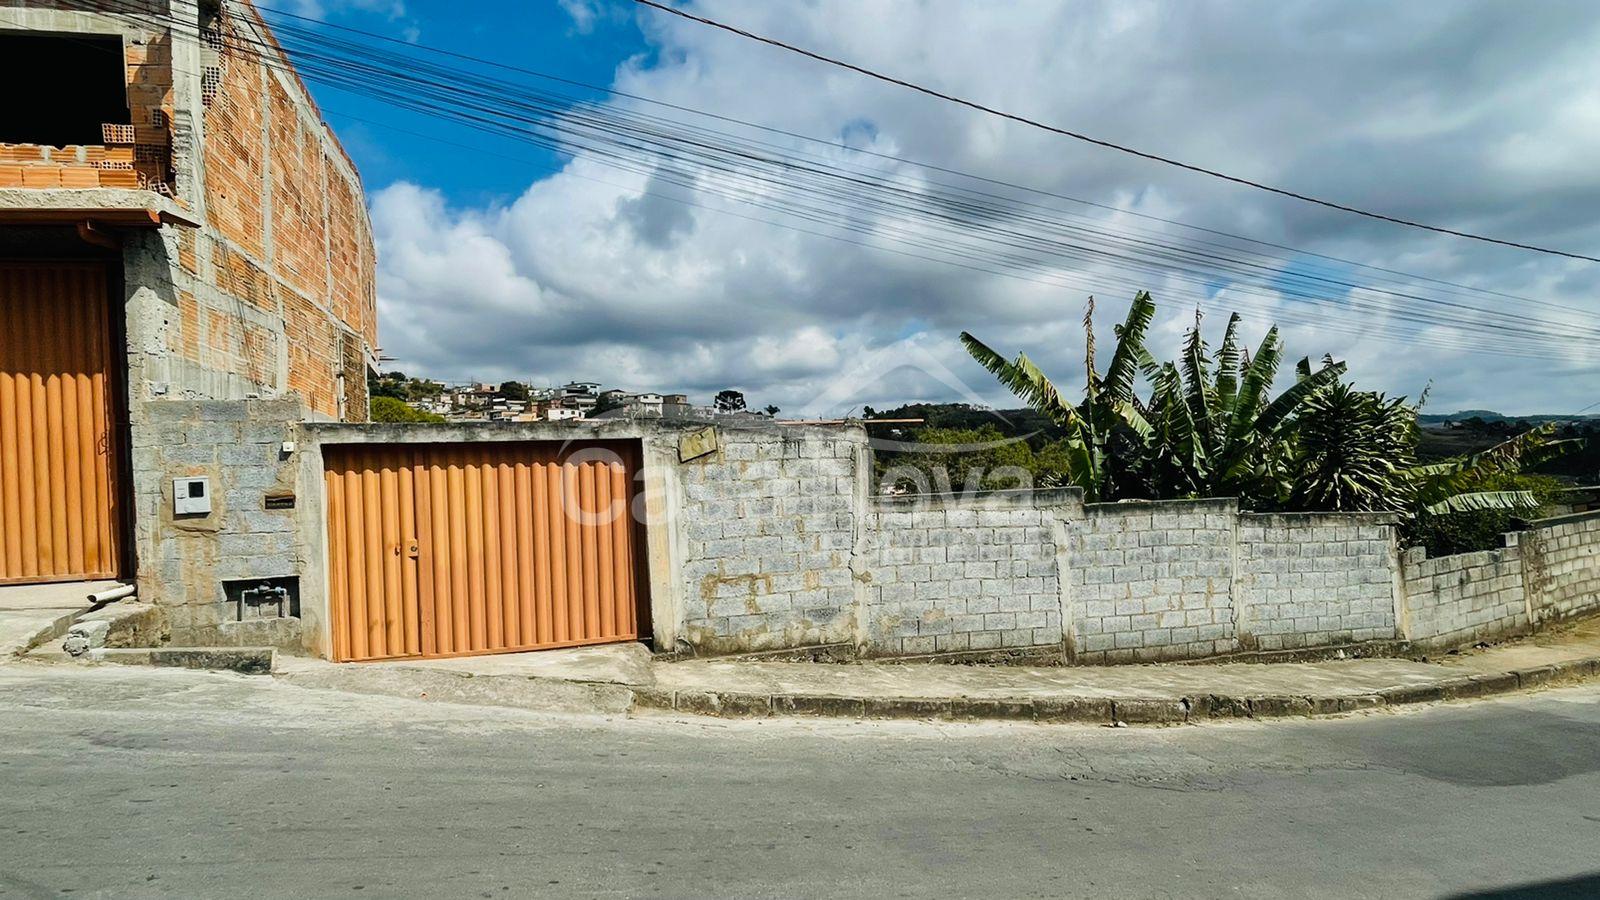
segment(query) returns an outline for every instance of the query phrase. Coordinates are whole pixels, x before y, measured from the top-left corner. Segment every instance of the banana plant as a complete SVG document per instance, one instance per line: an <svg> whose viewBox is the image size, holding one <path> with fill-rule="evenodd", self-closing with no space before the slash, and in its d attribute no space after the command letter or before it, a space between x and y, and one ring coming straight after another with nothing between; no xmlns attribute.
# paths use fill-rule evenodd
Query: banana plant
<svg viewBox="0 0 1600 900"><path fill-rule="evenodd" d="M1530 491L1473 491L1470 487L1493 475L1515 474L1576 449L1583 444L1581 439L1553 439L1556 423L1546 423L1482 451L1433 464L1411 467L1406 473L1414 482L1421 514L1431 515L1488 510L1529 511L1537 508L1540 502Z"/></svg>
<svg viewBox="0 0 1600 900"><path fill-rule="evenodd" d="M1270 329L1253 355L1239 345L1237 335L1239 316L1235 312L1229 320L1215 358L1208 358L1198 316L1185 338L1179 366L1168 364L1154 381L1151 408L1169 430L1162 442L1187 470L1190 492L1205 496L1240 496L1246 499L1267 500L1280 497L1286 489L1282 466L1289 455L1288 439L1295 414L1311 396L1337 382L1346 369L1345 363L1329 360L1317 371L1305 371L1297 383L1274 399L1268 400L1283 350L1276 326Z"/></svg>
<svg viewBox="0 0 1600 900"><path fill-rule="evenodd" d="M1067 482L1082 488L1090 502L1109 498L1108 468L1112 463L1111 445L1116 436L1132 434L1141 445L1155 433L1134 388L1138 371L1152 371L1156 365L1144 347L1144 337L1155 314L1155 303L1147 291L1137 294L1124 322L1115 329L1117 344L1110 363L1103 375L1096 370L1091 306L1085 316L1086 346L1086 380L1084 401L1076 406L1065 401L1057 388L1022 351L1009 360L966 331L960 339L970 355L1016 395L1065 430L1069 470L1065 474Z"/></svg>
<svg viewBox="0 0 1600 900"><path fill-rule="evenodd" d="M967 332L960 338L970 354L1024 401L1063 427L1072 463L1066 480L1083 488L1089 500L1110 499L1126 481L1139 481L1141 495L1168 497L1282 494L1277 475L1287 429L1296 410L1314 393L1337 381L1346 366L1331 361L1274 399L1268 400L1282 351L1276 328L1271 329L1252 355L1238 341L1239 316L1231 316L1216 356L1209 357L1198 320L1187 334L1178 363L1157 363L1144 344L1156 308L1148 291L1137 294L1124 322L1115 329L1117 343L1110 364L1102 375L1095 364L1092 304L1084 320L1086 336L1086 377L1083 403L1071 405L1023 352L1010 361ZM1134 387L1141 373L1151 389L1149 402L1141 400Z"/></svg>

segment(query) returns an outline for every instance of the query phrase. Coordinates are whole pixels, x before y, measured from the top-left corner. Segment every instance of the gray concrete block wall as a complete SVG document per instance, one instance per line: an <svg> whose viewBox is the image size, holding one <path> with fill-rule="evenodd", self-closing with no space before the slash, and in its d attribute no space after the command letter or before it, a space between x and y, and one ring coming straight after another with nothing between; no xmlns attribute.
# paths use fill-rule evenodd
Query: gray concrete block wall
<svg viewBox="0 0 1600 900"><path fill-rule="evenodd" d="M1233 604L1233 548L1237 506L1231 499L1097 504L1086 506L1081 520L1067 523L1071 539L1067 592L1075 659L1090 663L1139 662L1196 658L1236 649Z"/></svg>
<svg viewBox="0 0 1600 900"><path fill-rule="evenodd" d="M677 474L683 497L678 512L683 591L683 638L702 651L716 653L743 652L855 641L858 613L851 567L857 528L858 495L864 488L865 436L859 429L773 428L720 430L720 448L713 454L680 464Z"/></svg>
<svg viewBox="0 0 1600 900"><path fill-rule="evenodd" d="M1391 517L1379 514L1243 514L1239 515L1237 601L1243 614L1239 624L1242 647L1273 651L1391 639L1396 635L1395 535Z"/></svg>
<svg viewBox="0 0 1600 900"><path fill-rule="evenodd" d="M1519 534L1508 534L1506 548L1427 559L1423 548L1412 548L1402 557L1408 637L1414 644L1425 649L1446 648L1523 633L1530 629L1524 585L1524 566Z"/></svg>
<svg viewBox="0 0 1600 900"><path fill-rule="evenodd" d="M867 607L861 644L869 654L906 655L1061 646L1063 640L1061 588L1054 523L1077 512L1082 494L1075 490L901 498L873 498L864 553Z"/></svg>
<svg viewBox="0 0 1600 900"><path fill-rule="evenodd" d="M294 509L266 509L267 494L294 493L298 460L281 452L284 441L294 440L306 409L296 400L271 401L147 401L135 404L131 463L136 510L135 547L139 596L164 608L172 625L172 643L183 645L271 644L296 650L302 642L298 619L237 621L233 605L225 602L223 580L301 575L306 541L321 539L321 522L304 522ZM204 516L175 517L173 513L173 478L206 475L212 487L212 513Z"/></svg>
<svg viewBox="0 0 1600 900"><path fill-rule="evenodd" d="M1381 516L1240 514L1233 500L1083 504L1076 489L907 499L868 496L870 454L861 429L719 427L716 452L687 462L678 457L685 428L623 423L602 428L299 425L305 410L292 401L211 402L147 401L132 409L140 588L144 597L174 611L174 639L187 643L292 642L292 637L245 635L222 597L222 580L301 574L308 648L320 637L321 579L320 440L459 441L640 437L646 450L646 485L656 484L659 519L648 524L652 603L658 646L718 654L849 644L870 656L1060 647L1076 663L1105 663L1192 659L1245 650L1285 650L1409 636L1427 648L1501 635L1538 622L1599 606L1600 514L1539 522L1502 552L1436 560L1398 559L1392 527ZM171 517L171 478L194 473L214 478L217 511L200 520ZM304 491L295 510L266 510L266 493ZM284 457L280 444L300 436L300 453Z"/></svg>
<svg viewBox="0 0 1600 900"><path fill-rule="evenodd" d="M1527 562L1527 583L1534 621L1540 622L1564 619L1600 607L1600 512L1589 512L1541 520L1521 535Z"/></svg>

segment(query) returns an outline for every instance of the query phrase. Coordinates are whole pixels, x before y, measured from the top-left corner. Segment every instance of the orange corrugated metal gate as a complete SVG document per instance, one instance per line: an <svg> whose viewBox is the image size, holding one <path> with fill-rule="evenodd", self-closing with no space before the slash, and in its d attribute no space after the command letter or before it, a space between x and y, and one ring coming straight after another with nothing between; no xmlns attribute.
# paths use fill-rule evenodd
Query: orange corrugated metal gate
<svg viewBox="0 0 1600 900"><path fill-rule="evenodd" d="M93 264L37 264L0 262L0 584L117 577L119 573L119 511L111 368L113 358L105 267Z"/></svg>
<svg viewBox="0 0 1600 900"><path fill-rule="evenodd" d="M570 445L536 442L388 445L328 445L324 447L330 608L335 660L484 654L633 640L639 636L641 585L638 528L633 514L638 448L634 443L609 441Z"/></svg>

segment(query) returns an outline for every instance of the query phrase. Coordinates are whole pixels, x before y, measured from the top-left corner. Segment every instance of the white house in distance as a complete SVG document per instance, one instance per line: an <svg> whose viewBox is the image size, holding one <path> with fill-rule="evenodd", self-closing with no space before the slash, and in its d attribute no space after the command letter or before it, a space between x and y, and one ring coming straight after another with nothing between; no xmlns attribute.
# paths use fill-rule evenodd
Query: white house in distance
<svg viewBox="0 0 1600 900"><path fill-rule="evenodd" d="M647 392L635 395L629 399L625 407L630 414L653 416L661 416L664 402L664 396L657 393Z"/></svg>

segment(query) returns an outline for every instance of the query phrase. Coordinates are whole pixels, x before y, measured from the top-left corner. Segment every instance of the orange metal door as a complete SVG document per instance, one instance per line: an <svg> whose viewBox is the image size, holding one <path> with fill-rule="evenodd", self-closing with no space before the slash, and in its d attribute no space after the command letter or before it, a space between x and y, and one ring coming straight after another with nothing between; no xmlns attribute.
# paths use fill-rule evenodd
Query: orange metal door
<svg viewBox="0 0 1600 900"><path fill-rule="evenodd" d="M0 584L117 577L120 557L111 370L112 358L105 269L101 265L0 263Z"/></svg>
<svg viewBox="0 0 1600 900"><path fill-rule="evenodd" d="M335 660L472 655L634 640L638 637L639 560L633 507L638 450L629 442L593 442L579 446L524 442L476 444L332 445L324 447L330 602Z"/></svg>

